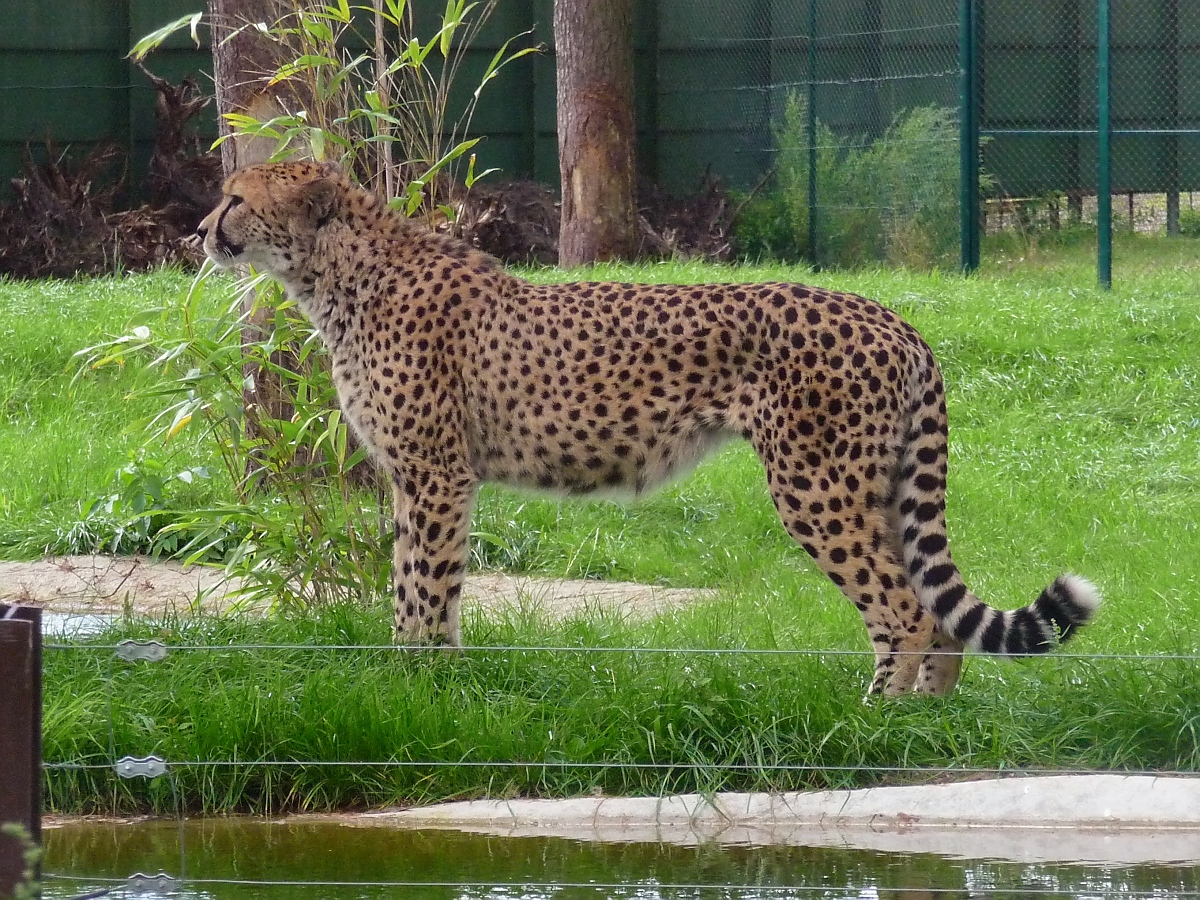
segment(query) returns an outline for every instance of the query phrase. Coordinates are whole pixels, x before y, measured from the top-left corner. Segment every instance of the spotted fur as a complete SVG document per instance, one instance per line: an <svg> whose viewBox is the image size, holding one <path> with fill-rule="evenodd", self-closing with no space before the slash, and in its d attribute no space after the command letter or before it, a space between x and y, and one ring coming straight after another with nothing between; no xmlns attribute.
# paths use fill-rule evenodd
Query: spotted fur
<svg viewBox="0 0 1200 900"><path fill-rule="evenodd" d="M871 691L945 693L956 685L963 646L990 653L1031 654L1045 652L1091 618L1099 599L1093 587L1075 576L1060 577L1026 608L1002 613L970 594L950 556L944 519L947 461L945 386L932 353L915 330L886 308L862 297L794 284L641 285L608 283L533 285L508 274L489 257L404 219L328 165L287 163L246 169L227 180L224 199L199 228L208 255L220 264L249 263L276 276L315 324L331 354L333 376L347 419L395 485L395 633L398 641L440 640L459 645L459 606L473 502L480 482L491 481L580 495L613 488L639 494L685 470L724 439L748 439L765 465L770 492L785 528L861 612L877 654Z"/></svg>

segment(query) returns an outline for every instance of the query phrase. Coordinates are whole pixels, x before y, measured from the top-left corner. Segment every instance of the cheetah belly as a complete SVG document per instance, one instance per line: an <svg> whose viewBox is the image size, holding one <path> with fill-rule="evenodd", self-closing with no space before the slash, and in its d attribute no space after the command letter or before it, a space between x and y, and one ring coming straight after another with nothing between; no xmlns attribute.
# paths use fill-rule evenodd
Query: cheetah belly
<svg viewBox="0 0 1200 900"><path fill-rule="evenodd" d="M714 449L735 436L733 432L698 415L664 422L584 419L565 409L551 418L522 415L519 407L509 415L477 424L473 458L475 471L485 480L558 493L637 496L689 471Z"/></svg>

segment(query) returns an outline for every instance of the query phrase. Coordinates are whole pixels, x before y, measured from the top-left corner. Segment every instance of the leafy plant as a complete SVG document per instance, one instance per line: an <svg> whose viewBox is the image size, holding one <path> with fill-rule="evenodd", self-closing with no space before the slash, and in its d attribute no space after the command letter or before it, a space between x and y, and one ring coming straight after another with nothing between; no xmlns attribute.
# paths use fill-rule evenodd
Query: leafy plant
<svg viewBox="0 0 1200 900"><path fill-rule="evenodd" d="M37 874L37 866L42 854L41 848L34 842L27 829L17 824L2 824L0 828L0 833L20 845L23 866L22 873L22 881L14 886L12 896L14 900L37 900L41 895Z"/></svg>
<svg viewBox="0 0 1200 900"><path fill-rule="evenodd" d="M264 121L242 111L224 114L234 133L273 139L275 161L297 154L338 162L410 215L455 220L454 196L458 183L468 188L490 171L476 172L473 150L481 138L466 136L485 87L510 63L540 48L511 46L528 31L507 39L487 63L472 90L464 96L459 89L465 57L499 1L448 0L436 32L419 37L410 0L376 0L371 7L351 6L347 0L325 3L293 0L291 11L273 23L246 23L241 30L256 30L273 50L275 70L263 76L262 90L276 99L281 113ZM130 54L140 59L177 31L196 28L196 15L182 17L139 41Z"/></svg>
<svg viewBox="0 0 1200 900"><path fill-rule="evenodd" d="M954 263L959 241L960 166L957 119L952 109L934 106L917 107L898 114L883 134L874 140L839 136L818 119L815 130L818 233L815 242L809 234L809 182L810 152L806 98L795 92L787 98L782 121L774 133L780 154L776 174L780 195L789 212L795 245L806 255L833 266L855 266L874 259L919 269ZM980 189L990 190L991 180L984 173Z"/></svg>
<svg viewBox="0 0 1200 900"><path fill-rule="evenodd" d="M1183 236L1194 237L1200 237L1200 210L1189 207L1180 210L1179 215L1179 234Z"/></svg>
<svg viewBox="0 0 1200 900"><path fill-rule="evenodd" d="M138 450L127 463L115 471L107 493L83 503L79 522L75 526L78 537L93 535L92 541L67 540L81 549L114 553L130 553L148 550L154 554L176 555L187 545L187 538L176 528L172 510L180 505L172 490L180 485L189 485L211 476L206 466L191 466L172 473L163 462L147 455L144 447ZM207 555L215 556L223 548L214 546Z"/></svg>
<svg viewBox="0 0 1200 900"><path fill-rule="evenodd" d="M365 450L353 448L314 331L276 285L260 276L241 283L228 307L213 314L202 313L196 286L209 275L207 265L180 303L153 311L137 321L129 334L80 351L89 370L119 364L131 354L145 355L162 374L161 380L141 393L163 402L162 409L145 423L149 441L170 441L187 427L202 426L212 439L235 491L236 502L197 509L171 509L165 492L170 483L209 475L199 468L173 475L144 460L120 469L114 492L94 504L92 512L124 516L125 523L116 534L130 534L152 549L192 562L223 558L228 574L241 577L248 597L290 606L373 595L386 589L389 555L377 498L362 487L375 484ZM292 412L288 419L274 418L268 404L244 402L248 382L265 375L276 379L281 405ZM271 328L254 340L246 340L244 325L258 314L260 302L272 311ZM253 306L243 309L241 297L248 289L258 298ZM297 365L291 368L278 363L281 348Z"/></svg>
<svg viewBox="0 0 1200 900"><path fill-rule="evenodd" d="M733 224L733 229L736 251L741 258L753 260L764 259L789 260L799 257L790 210L778 191L748 196L740 202Z"/></svg>

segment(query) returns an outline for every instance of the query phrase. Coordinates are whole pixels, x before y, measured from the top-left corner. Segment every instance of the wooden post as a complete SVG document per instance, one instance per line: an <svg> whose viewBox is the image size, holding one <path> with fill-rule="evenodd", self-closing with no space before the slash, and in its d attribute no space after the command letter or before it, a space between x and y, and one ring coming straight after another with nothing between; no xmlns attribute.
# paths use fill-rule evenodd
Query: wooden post
<svg viewBox="0 0 1200 900"><path fill-rule="evenodd" d="M36 844L41 844L41 610L0 604L0 825L16 824L25 829ZM12 896L14 887L22 882L25 874L24 847L20 841L0 833L0 897Z"/></svg>

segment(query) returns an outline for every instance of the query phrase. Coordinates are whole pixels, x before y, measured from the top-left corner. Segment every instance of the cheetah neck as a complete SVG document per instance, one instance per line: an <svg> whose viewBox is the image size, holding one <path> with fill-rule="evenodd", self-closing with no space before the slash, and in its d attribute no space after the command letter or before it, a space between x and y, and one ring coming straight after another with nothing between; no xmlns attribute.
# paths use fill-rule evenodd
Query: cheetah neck
<svg viewBox="0 0 1200 900"><path fill-rule="evenodd" d="M381 295L380 279L414 283L431 269L448 259L467 261L474 267L503 272L495 260L458 240L437 233L389 208L380 197L346 182L346 201L338 216L318 231L307 266L283 284L320 333L324 341L334 353L355 328L365 309Z"/></svg>

